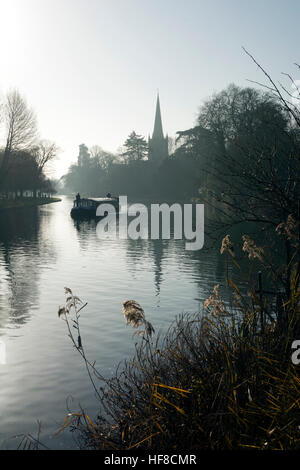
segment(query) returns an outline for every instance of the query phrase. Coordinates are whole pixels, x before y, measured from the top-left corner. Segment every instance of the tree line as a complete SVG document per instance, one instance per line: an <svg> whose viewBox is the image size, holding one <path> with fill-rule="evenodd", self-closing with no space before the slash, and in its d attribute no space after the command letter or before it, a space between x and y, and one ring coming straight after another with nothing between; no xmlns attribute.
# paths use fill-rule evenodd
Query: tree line
<svg viewBox="0 0 300 470"><path fill-rule="evenodd" d="M152 163L145 138L135 132L131 133L118 154L108 153L98 146L90 148L83 144L80 146L78 160L63 178L65 191L71 193L79 191L90 196L96 196L105 192L122 193L132 197L162 197L168 199L187 199L201 197L207 199L222 216L232 217L231 205L236 210L239 204L246 217L246 212L260 212L259 203L255 203L255 192L265 192L269 201L275 196L270 189L270 184L280 192L284 183L291 180L298 157L299 139L299 130L283 103L272 92L250 87L242 88L232 84L225 89L209 98L199 109L196 125L190 129L177 132L176 145L170 149L169 156L157 164ZM276 177L279 187L275 184Z"/></svg>
<svg viewBox="0 0 300 470"><path fill-rule="evenodd" d="M158 164L153 162L149 158L149 148L145 138L134 131L132 131L118 153L114 154L106 151L97 145L89 148L84 144L79 145L79 154L77 158L77 162L70 167L68 173L62 177L63 189L67 194L78 192L95 197L108 192L116 194L125 194L131 197L157 197L162 196L168 199L176 197L187 198L196 193L198 183L194 177L194 163L179 153L174 152L174 140L169 137L169 156Z"/></svg>
<svg viewBox="0 0 300 470"><path fill-rule="evenodd" d="M52 183L45 173L45 169L49 163L56 158L59 150L55 143L47 140L43 140L39 138L36 114L28 105L24 97L20 94L18 90L9 91L0 105L1 112L0 117L0 127L3 138L2 144L0 148L0 196L8 198L15 198L22 197L25 191L34 197L50 195L56 192Z"/></svg>

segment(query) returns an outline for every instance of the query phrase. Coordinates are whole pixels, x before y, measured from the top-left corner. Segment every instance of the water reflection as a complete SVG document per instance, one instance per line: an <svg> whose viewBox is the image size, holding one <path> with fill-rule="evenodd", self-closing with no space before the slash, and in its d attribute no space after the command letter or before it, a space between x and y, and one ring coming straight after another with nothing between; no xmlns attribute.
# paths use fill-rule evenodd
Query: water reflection
<svg viewBox="0 0 300 470"><path fill-rule="evenodd" d="M42 294L39 282L43 270L55 265L57 261L57 238L50 228L53 222L59 224L60 236L65 242L61 251L71 250L75 255L69 267L74 272L76 263L76 247L73 242L77 239L80 252L84 255L84 261L77 273L77 278L84 284L82 271L85 270L86 277L90 279L94 275L102 276L103 272L118 285L128 286L132 291L131 280L136 281L144 291L153 289L153 294L156 299L153 306L159 306L161 297L167 291L161 292L166 281L166 291L178 290L177 295L183 295L187 308L192 309L193 301L201 301L207 296L216 282L223 282L226 274L224 261L219 255L218 250L212 250L208 253L204 251L185 251L185 242L178 240L98 240L96 232L97 220L74 220L70 218L68 207L69 202L67 198L62 205L47 210L34 208L21 211L10 211L0 215L0 332L8 322L19 326L27 322L33 310L39 310L39 298ZM92 260L99 259L98 268L93 265ZM71 237L73 231L75 239ZM63 258L62 252L59 258ZM192 289L191 281L194 285Z"/></svg>
<svg viewBox="0 0 300 470"><path fill-rule="evenodd" d="M0 329L6 336L8 364L1 369L0 408L0 441L20 432L34 432L37 418L43 422L44 435L43 442L51 447L72 447L72 442L61 443L69 436L61 434L55 442L50 438L61 425L66 413L66 398L70 395L85 408L89 415L94 416L99 408L87 380L84 365L79 362L68 340L63 321L57 318L57 307L65 302L63 287L68 286L88 304L82 316L82 326L89 357L95 361L103 374L110 374L120 361L131 356L134 346L131 329L126 327L122 313L122 300L134 298L142 305L150 322L154 325L157 332L166 330L175 317L185 311L195 312L201 308L201 303L208 295L216 282L224 283L225 267L218 248L214 251L186 252L184 240L98 240L95 220L75 221L70 217L72 198L63 198L62 203L0 215ZM15 335L15 329L22 326L22 335Z"/></svg>
<svg viewBox="0 0 300 470"><path fill-rule="evenodd" d="M99 250L107 250L112 252L117 251L117 256L121 259L125 254L127 267L128 275L137 281L145 278L145 275L151 273L152 278L148 287L148 291L153 285L155 292L155 296L159 299L163 282L168 277L172 280L174 276L180 283L180 278L188 277L198 288L198 295L194 296L194 300L203 300L218 279L224 281L225 273L225 265L224 261L219 254L219 250L211 248L208 252L204 250L196 251L187 251L185 248L185 240L172 240L173 232L170 240L133 240L129 238L126 240L100 240L96 235L97 220L72 220L72 224L76 230L78 242L81 250L86 252L93 249L95 253ZM115 271L116 282L121 275L120 271ZM111 269L113 269L113 260L111 260ZM118 218L117 220L117 231L118 229Z"/></svg>
<svg viewBox="0 0 300 470"><path fill-rule="evenodd" d="M56 255L54 242L47 238L47 224L51 222L48 216L47 223L45 224L42 216L37 208L29 208L25 210L8 211L0 215L0 332L7 323L11 323L15 326L20 326L26 323L30 317L32 304L38 309L39 289L38 283L42 267L55 262Z"/></svg>

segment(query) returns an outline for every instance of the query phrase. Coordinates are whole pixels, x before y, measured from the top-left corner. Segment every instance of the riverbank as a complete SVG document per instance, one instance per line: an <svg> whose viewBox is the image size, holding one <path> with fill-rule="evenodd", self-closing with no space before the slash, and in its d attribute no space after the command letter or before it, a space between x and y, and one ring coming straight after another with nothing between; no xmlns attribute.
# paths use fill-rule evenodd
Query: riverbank
<svg viewBox="0 0 300 470"><path fill-rule="evenodd" d="M106 379L94 366L95 362L88 361L84 352L76 306L73 318L70 314L70 297L65 308L59 310L59 315L64 314L70 338L83 358L92 384L101 404L94 421L81 409L80 413L68 414L59 432L69 426L77 435L83 449L120 451L137 449L155 453L172 451L177 452L236 450L300 450L299 364L298 359L300 350L295 352L294 342L300 337L299 306L300 290L296 283L289 295L285 294L274 303L271 299L259 303L255 291L249 291L244 296L234 282L227 277L227 285L233 300L229 306L220 295L219 284L215 285L212 292L204 302L203 310L194 315L186 313L182 314L163 336L153 337L152 327L138 332L142 339L135 344L135 355L118 367L114 376ZM137 324L138 314L132 309L130 323L133 328L140 328L142 324ZM79 335L78 344L71 331L71 323L75 323ZM229 236L222 241L222 248L229 245ZM72 291L68 288L67 293L73 297Z"/></svg>
<svg viewBox="0 0 300 470"><path fill-rule="evenodd" d="M49 204L58 202L62 202L60 198L23 198L21 199L14 200L6 199L0 199L0 213L3 211L14 209L18 209L28 207L32 207L36 206Z"/></svg>
<svg viewBox="0 0 300 470"><path fill-rule="evenodd" d="M99 412L94 422L81 410L80 414L68 415L65 422L77 430L83 449L120 451L137 449L155 453L172 451L177 452L235 450L300 450L299 415L299 369L291 362L292 338L298 337L296 327L290 337L285 334L276 319L263 331L257 328L256 312L239 318L232 315L232 322L227 322L218 315L183 314L170 329L159 345L148 336L136 346L136 355L119 369L113 378L104 380L106 386L98 388L103 408ZM105 412L111 417L106 421Z"/></svg>

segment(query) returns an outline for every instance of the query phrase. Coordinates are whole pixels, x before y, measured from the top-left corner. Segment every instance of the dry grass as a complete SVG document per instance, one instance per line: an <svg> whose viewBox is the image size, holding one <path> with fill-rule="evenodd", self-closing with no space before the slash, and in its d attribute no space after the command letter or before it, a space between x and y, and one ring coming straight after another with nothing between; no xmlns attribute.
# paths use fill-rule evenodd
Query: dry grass
<svg viewBox="0 0 300 470"><path fill-rule="evenodd" d="M276 319L268 324L263 334L259 327L259 310L234 312L230 317L210 312L205 315L184 315L179 318L164 337L155 341L142 341L137 345L135 357L123 365L112 379L106 380L104 387L98 387L102 405L97 418L92 422L83 415L72 422L72 429L78 433L84 448L110 450L129 449L158 450L187 450L261 449L282 450L300 448L300 379L299 368L291 363L291 343L299 329L298 319L299 312L291 307L288 313L289 335L282 334ZM217 299L218 289L214 293Z"/></svg>

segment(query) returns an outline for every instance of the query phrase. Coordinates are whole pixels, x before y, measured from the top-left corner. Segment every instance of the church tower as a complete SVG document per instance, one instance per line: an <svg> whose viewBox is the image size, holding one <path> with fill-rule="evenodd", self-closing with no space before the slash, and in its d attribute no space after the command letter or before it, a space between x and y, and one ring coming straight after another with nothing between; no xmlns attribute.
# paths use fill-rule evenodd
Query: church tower
<svg viewBox="0 0 300 470"><path fill-rule="evenodd" d="M149 151L149 161L156 163L161 163L164 159L168 157L168 136L164 137L162 123L160 106L159 93L157 99L156 111L154 127L152 138L149 137L148 141Z"/></svg>

